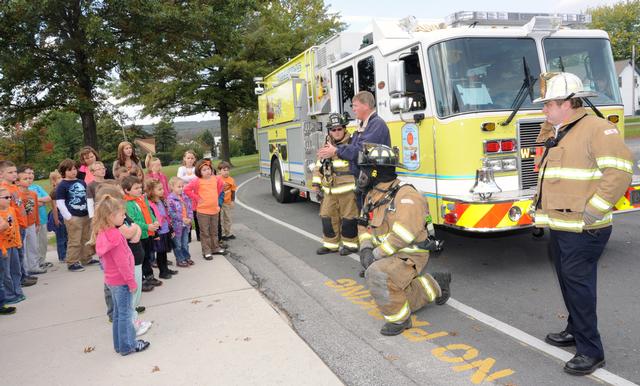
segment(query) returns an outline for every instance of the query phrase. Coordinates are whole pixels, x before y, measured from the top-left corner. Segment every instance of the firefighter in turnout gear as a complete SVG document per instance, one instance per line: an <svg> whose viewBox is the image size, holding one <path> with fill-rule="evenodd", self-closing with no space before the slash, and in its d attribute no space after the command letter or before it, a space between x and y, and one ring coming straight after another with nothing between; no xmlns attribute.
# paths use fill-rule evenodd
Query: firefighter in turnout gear
<svg viewBox="0 0 640 386"><path fill-rule="evenodd" d="M355 179L350 170L349 161L334 157L323 159L319 159L316 163L312 184L322 198L320 210L320 215L322 222L323 244L316 252L321 255L339 251L342 256L358 251L357 224L356 218L358 213L355 195ZM332 113L327 124L328 133L326 141L334 146L350 143L350 135L346 130L347 120L339 114Z"/></svg>
<svg viewBox="0 0 640 386"><path fill-rule="evenodd" d="M451 280L451 273L422 273L428 262L429 250L434 248L425 225L429 212L426 199L412 185L401 185L396 173L396 166L400 166L398 162L397 149L377 144L365 144L358 158L360 173L357 181L358 189L362 190L365 196L363 208L358 221L358 230L360 246L360 259L365 271L366 283L386 322L380 332L384 335L397 335L411 327L411 313L430 303L445 304L450 295L449 284Z"/></svg>
<svg viewBox="0 0 640 386"><path fill-rule="evenodd" d="M561 332L548 334L545 341L556 346L576 346L576 356L565 364L564 371L579 375L589 374L604 365L604 352L597 326L596 303L598 261L609 239L612 229L612 208L626 191L632 178L633 157L616 126L607 120L588 114L582 106L583 99L596 94L584 90L581 80L575 75L568 73L543 73L540 78L542 96L533 102L544 103L543 111L547 120L542 126L537 141L545 144L545 152L536 159L539 170L537 195L535 201L535 227L548 227L550 231L550 253L554 261L562 295L569 315L565 329Z"/></svg>

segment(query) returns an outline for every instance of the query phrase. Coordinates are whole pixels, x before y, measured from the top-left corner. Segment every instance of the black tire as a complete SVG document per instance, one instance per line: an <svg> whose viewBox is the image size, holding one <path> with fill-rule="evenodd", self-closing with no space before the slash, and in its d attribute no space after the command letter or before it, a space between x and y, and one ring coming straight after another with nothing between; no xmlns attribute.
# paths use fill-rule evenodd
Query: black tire
<svg viewBox="0 0 640 386"><path fill-rule="evenodd" d="M291 187L284 185L284 181L281 169L277 161L274 161L271 166L271 184L272 194L278 202L283 203L288 203L293 201L294 197L291 193Z"/></svg>

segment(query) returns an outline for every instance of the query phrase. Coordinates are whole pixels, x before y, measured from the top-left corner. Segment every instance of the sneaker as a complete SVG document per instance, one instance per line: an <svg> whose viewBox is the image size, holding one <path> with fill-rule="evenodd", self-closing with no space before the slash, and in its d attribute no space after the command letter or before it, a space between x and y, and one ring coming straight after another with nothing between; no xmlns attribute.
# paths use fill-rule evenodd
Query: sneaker
<svg viewBox="0 0 640 386"><path fill-rule="evenodd" d="M4 307L0 308L0 315L7 315L14 314L16 311L16 307L11 306L7 307L8 306L2 306Z"/></svg>
<svg viewBox="0 0 640 386"><path fill-rule="evenodd" d="M144 306L139 306L135 307L136 312L139 313L144 313L146 309L146 307Z"/></svg>
<svg viewBox="0 0 640 386"><path fill-rule="evenodd" d="M207 255L203 255L203 257L204 259L209 261L213 259L213 255L211 254L205 254Z"/></svg>
<svg viewBox="0 0 640 386"><path fill-rule="evenodd" d="M40 267L45 269L48 268L55 266L50 262L46 262L42 264L41 263Z"/></svg>
<svg viewBox="0 0 640 386"><path fill-rule="evenodd" d="M95 265L100 263L99 260L95 259L91 259L88 263L85 264L86 266Z"/></svg>
<svg viewBox="0 0 640 386"><path fill-rule="evenodd" d="M39 268L37 269L28 271L28 274L31 275L37 275L47 273L47 270L45 269Z"/></svg>
<svg viewBox="0 0 640 386"><path fill-rule="evenodd" d="M27 287L35 285L37 282L38 281L36 277L27 277L21 281L21 286L23 287Z"/></svg>
<svg viewBox="0 0 640 386"><path fill-rule="evenodd" d="M151 327L153 323L146 321L141 321L139 320L134 323L134 325L136 329L136 337L144 335Z"/></svg>
<svg viewBox="0 0 640 386"><path fill-rule="evenodd" d="M19 295L14 298L5 300L5 304L16 304L26 300L26 296L24 295Z"/></svg>
<svg viewBox="0 0 640 386"><path fill-rule="evenodd" d="M141 290L143 292L148 292L152 291L155 287L154 285L145 281L145 282L142 283Z"/></svg>
<svg viewBox="0 0 640 386"><path fill-rule="evenodd" d="M150 346L150 342L142 340L137 340L136 343L135 348L135 352L140 352L145 350Z"/></svg>
<svg viewBox="0 0 640 386"><path fill-rule="evenodd" d="M181 261L177 262L176 266L177 265L179 267L185 268L190 266L190 264L185 260L186 261Z"/></svg>
<svg viewBox="0 0 640 386"><path fill-rule="evenodd" d="M195 265L195 263L192 259L188 258L190 259L187 259L187 263L190 265Z"/></svg>
<svg viewBox="0 0 640 386"><path fill-rule="evenodd" d="M72 272L81 272L85 270L84 265L83 267L80 263L76 262L68 266L68 270Z"/></svg>
<svg viewBox="0 0 640 386"><path fill-rule="evenodd" d="M172 275L171 274L167 272L164 272L159 274L159 278L164 279L171 279L172 277Z"/></svg>

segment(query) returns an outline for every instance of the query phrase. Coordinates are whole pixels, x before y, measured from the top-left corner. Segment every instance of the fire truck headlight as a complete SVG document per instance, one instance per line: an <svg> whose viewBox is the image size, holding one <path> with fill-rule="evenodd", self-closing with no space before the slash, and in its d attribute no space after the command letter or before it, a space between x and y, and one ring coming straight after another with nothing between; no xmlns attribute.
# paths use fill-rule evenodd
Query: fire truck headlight
<svg viewBox="0 0 640 386"><path fill-rule="evenodd" d="M487 159L486 162L486 167L492 170L497 171L502 171L502 160L500 159Z"/></svg>
<svg viewBox="0 0 640 386"><path fill-rule="evenodd" d="M502 159L502 170L507 171L512 171L517 169L517 162L516 158L506 158Z"/></svg>
<svg viewBox="0 0 640 386"><path fill-rule="evenodd" d="M522 211L519 207L515 206L512 206L514 207L511 207L508 213L509 219L514 222L516 222L520 219L522 215Z"/></svg>

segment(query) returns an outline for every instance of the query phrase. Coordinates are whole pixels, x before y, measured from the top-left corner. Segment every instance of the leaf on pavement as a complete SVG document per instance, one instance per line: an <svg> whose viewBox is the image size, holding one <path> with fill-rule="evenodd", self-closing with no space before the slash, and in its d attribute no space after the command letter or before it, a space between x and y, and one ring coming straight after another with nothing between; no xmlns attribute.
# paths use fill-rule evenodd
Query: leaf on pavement
<svg viewBox="0 0 640 386"><path fill-rule="evenodd" d="M152 373L157 372L161 371L159 370L161 369L157 366L154 366L151 371Z"/></svg>
<svg viewBox="0 0 640 386"><path fill-rule="evenodd" d="M195 299L196 300L192 300L191 303L193 304L197 304L202 302L202 301Z"/></svg>
<svg viewBox="0 0 640 386"><path fill-rule="evenodd" d="M84 348L84 353L90 353L94 351L95 351L95 346L88 346Z"/></svg>

